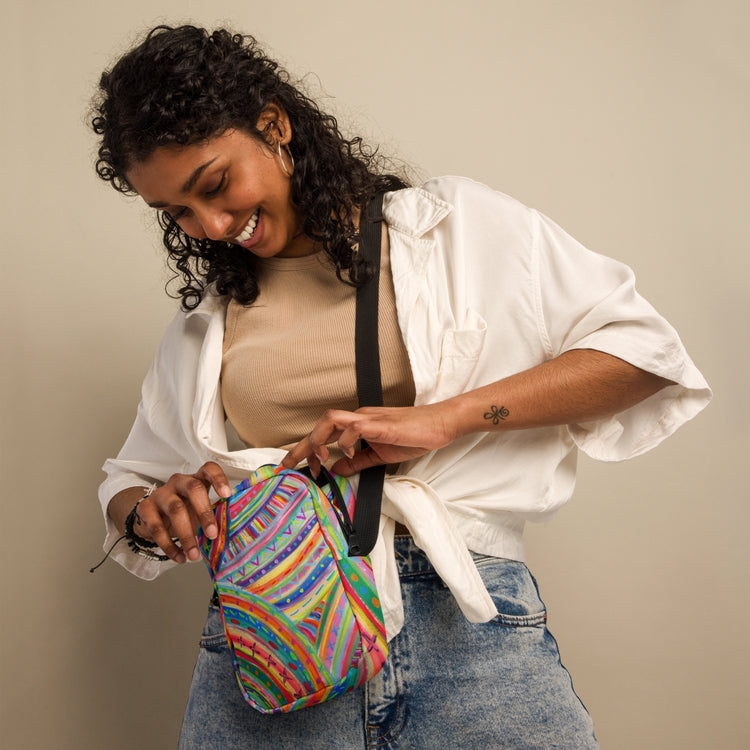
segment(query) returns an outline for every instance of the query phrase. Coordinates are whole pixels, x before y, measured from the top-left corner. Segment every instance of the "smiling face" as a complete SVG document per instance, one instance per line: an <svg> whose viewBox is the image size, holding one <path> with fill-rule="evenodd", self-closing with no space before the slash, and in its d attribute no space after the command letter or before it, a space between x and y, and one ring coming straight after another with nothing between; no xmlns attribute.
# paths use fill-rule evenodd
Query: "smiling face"
<svg viewBox="0 0 750 750"><path fill-rule="evenodd" d="M317 248L301 230L302 218L292 201L290 179L283 168L277 150L242 130L229 130L206 141L186 146L159 147L144 160L133 165L127 172L128 182L149 205L168 212L186 234L196 239L209 239L235 243L261 257L293 257L314 253ZM262 113L257 126L259 131L277 135L283 148L291 139L291 130L284 111L275 105L269 105Z"/></svg>

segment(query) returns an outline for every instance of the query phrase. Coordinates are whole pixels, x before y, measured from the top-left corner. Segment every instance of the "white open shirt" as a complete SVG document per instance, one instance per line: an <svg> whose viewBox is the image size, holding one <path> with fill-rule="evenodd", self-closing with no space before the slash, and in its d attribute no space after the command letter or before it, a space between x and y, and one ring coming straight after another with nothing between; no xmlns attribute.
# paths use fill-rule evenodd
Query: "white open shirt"
<svg viewBox="0 0 750 750"><path fill-rule="evenodd" d="M392 546L394 520L405 522L472 622L490 620L496 612L467 550L522 561L524 522L549 517L570 498L574 486L577 447L595 459L615 461L638 455L656 445L706 406L712 393L673 329L635 290L633 273L626 265L589 251L543 215L498 192L465 178L445 177L385 196L383 213L388 229L397 314L415 380L416 405L436 402L524 370L572 349L588 348L607 352L676 383L614 417L584 424L468 435L444 448L405 463L385 483L381 534L372 559L390 638L399 631L404 617ZM178 313L166 331L145 381L135 423L118 457L103 464L107 477L98 491L107 528L106 549L120 536L105 512L110 498L122 489L166 481L174 472L193 473L209 459L220 464L233 483L265 463L279 463L284 450L244 448L225 421L219 387L226 300L208 293L194 311ZM148 561L119 544L111 556L140 578L152 579L175 564Z"/></svg>

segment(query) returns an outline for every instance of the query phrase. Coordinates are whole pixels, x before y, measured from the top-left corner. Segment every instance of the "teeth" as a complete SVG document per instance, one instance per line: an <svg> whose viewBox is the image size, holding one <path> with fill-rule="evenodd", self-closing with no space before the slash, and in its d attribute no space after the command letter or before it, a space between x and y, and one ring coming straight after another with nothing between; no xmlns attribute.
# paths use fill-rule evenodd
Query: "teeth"
<svg viewBox="0 0 750 750"><path fill-rule="evenodd" d="M241 233L235 237L235 241L239 243L245 242L253 236L257 223L259 214L259 210L256 210Z"/></svg>

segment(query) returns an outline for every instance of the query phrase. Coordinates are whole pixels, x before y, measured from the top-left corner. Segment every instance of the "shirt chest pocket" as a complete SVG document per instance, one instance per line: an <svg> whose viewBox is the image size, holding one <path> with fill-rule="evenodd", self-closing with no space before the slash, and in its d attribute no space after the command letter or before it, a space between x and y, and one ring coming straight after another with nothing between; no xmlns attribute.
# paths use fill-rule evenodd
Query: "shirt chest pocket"
<svg viewBox="0 0 750 750"><path fill-rule="evenodd" d="M474 371L483 348L487 328L485 320L474 310L468 309L463 328L450 329L445 332L441 346L439 369L431 401L437 401L452 397L465 391Z"/></svg>

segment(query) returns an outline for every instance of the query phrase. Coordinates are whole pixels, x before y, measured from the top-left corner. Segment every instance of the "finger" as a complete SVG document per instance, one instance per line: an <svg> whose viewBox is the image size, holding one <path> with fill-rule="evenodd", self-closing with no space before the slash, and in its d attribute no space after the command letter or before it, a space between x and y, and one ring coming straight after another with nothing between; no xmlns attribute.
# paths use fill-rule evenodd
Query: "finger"
<svg viewBox="0 0 750 750"><path fill-rule="evenodd" d="M313 478L316 479L319 477L321 469L321 462L314 454L308 458L308 466Z"/></svg>
<svg viewBox="0 0 750 750"><path fill-rule="evenodd" d="M281 462L282 466L289 469L293 469L301 462L310 455L314 455L310 448L308 438L304 438L285 455Z"/></svg>
<svg viewBox="0 0 750 750"><path fill-rule="evenodd" d="M189 510L196 523L202 527L207 538L215 539L218 533L214 510L207 492L201 492L196 485L192 485L193 492L189 493ZM208 462L201 467L195 476L207 487L212 487L221 498L229 498L232 493L232 488L224 472L219 465L213 462Z"/></svg>
<svg viewBox="0 0 750 750"><path fill-rule="evenodd" d="M310 435L298 443L294 448L290 450L282 460L280 464L286 468L293 469L302 461L306 459L311 469L315 466L319 467L321 463L323 463L329 459L329 453L328 448L324 445L317 451L311 446Z"/></svg>
<svg viewBox="0 0 750 750"><path fill-rule="evenodd" d="M172 540L172 533L165 525L165 519L157 504L158 498L154 498L155 494L140 503L137 513L141 521L137 530L138 535L148 540L155 542L169 558L178 563L183 563L187 560L185 554Z"/></svg>
<svg viewBox="0 0 750 750"><path fill-rule="evenodd" d="M196 536L195 520L202 525L208 538L215 538L218 532L214 513L207 489L212 484L202 469L192 475L177 475L174 484L174 495L161 505L162 512L166 515L172 528L174 535L178 537L188 559L194 561L200 558Z"/></svg>
<svg viewBox="0 0 750 750"><path fill-rule="evenodd" d="M214 462L206 462L197 473L199 477L205 479L220 497L226 498L232 495L232 486L222 468Z"/></svg>
<svg viewBox="0 0 750 750"><path fill-rule="evenodd" d="M328 457L328 450L326 446L338 440L341 434L347 427L360 418L357 413L342 410L328 409L321 417L307 438L312 452L325 461Z"/></svg>
<svg viewBox="0 0 750 750"><path fill-rule="evenodd" d="M345 456L333 464L331 471L344 477L348 477L373 466L381 465L385 463L369 445L364 451L360 451L355 453L350 457Z"/></svg>
<svg viewBox="0 0 750 750"><path fill-rule="evenodd" d="M354 455L358 440L365 440L372 444L383 444L406 445L411 444L412 440L404 430L403 416L408 409L400 408L362 407L346 419L345 423L340 422L340 433L338 439L339 448L350 458ZM400 423L403 428L397 432Z"/></svg>
<svg viewBox="0 0 750 750"><path fill-rule="evenodd" d="M362 427L362 423L358 421L350 425L342 431L337 441L339 448L347 458L353 458L356 452L358 441L363 438L367 439L363 433Z"/></svg>

